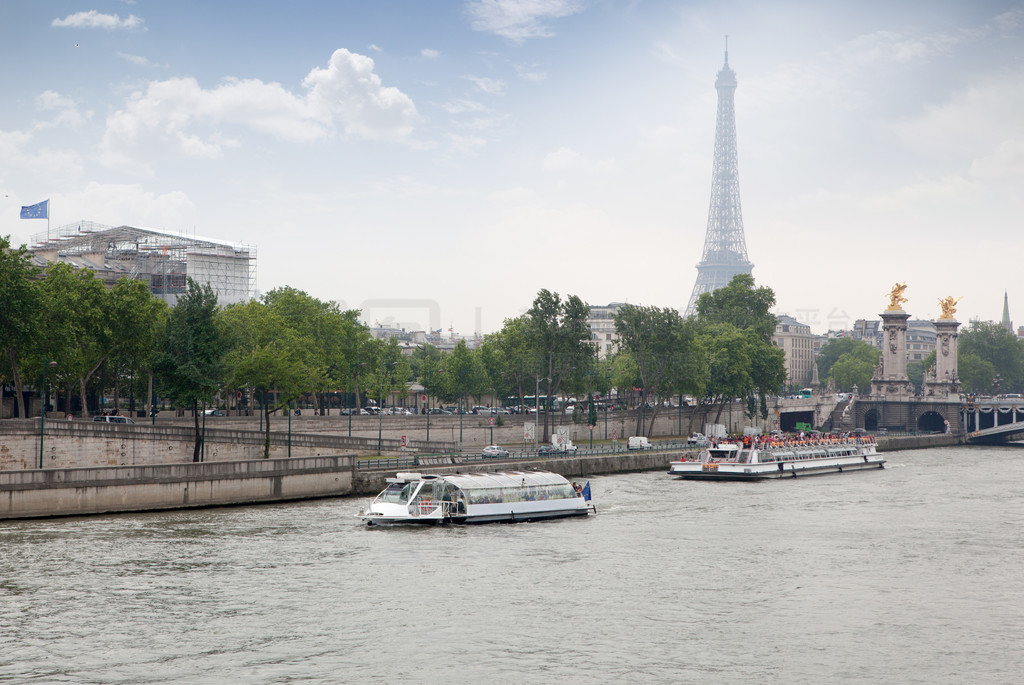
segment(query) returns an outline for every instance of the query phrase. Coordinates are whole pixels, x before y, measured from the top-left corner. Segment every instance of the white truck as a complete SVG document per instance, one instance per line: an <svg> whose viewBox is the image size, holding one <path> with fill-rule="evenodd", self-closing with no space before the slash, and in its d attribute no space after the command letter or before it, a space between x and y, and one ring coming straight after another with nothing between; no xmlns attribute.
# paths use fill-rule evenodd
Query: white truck
<svg viewBox="0 0 1024 685"><path fill-rule="evenodd" d="M649 439L645 436L632 436L628 438L627 445L627 450L635 450L650 449L653 447Z"/></svg>
<svg viewBox="0 0 1024 685"><path fill-rule="evenodd" d="M553 435L551 439L551 446L543 445L538 450L538 454L565 453L576 453L578 448L570 439L557 435Z"/></svg>

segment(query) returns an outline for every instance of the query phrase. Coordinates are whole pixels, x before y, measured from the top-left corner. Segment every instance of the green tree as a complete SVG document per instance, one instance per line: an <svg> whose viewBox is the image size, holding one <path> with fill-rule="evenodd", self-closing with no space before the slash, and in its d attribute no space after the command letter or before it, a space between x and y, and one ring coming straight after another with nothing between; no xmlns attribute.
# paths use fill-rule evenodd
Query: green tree
<svg viewBox="0 0 1024 685"><path fill-rule="evenodd" d="M501 360L495 365L500 367L508 388L507 392L516 396L518 406L525 405L525 396L534 392L534 381L540 363L530 345L530 318L524 315L511 319L506 319L502 328L498 333L488 336Z"/></svg>
<svg viewBox="0 0 1024 685"><path fill-rule="evenodd" d="M163 319L167 316L167 304L153 296L146 282L122 277L109 293L108 323L111 345L108 351L111 365L115 371L117 379L126 378L133 382L141 372L151 377L150 371L155 360L153 354ZM120 393L115 391L115 407L118 406Z"/></svg>
<svg viewBox="0 0 1024 685"><path fill-rule="evenodd" d="M995 367L990 361L983 359L973 352L958 352L958 373L963 389L968 392L979 394L988 394L992 392L996 371Z"/></svg>
<svg viewBox="0 0 1024 685"><path fill-rule="evenodd" d="M843 337L831 339L822 346L816 358L816 362L820 379L827 379L830 375L832 365L844 354L851 353L861 349L865 346L877 349L868 343L852 338Z"/></svg>
<svg viewBox="0 0 1024 685"><path fill-rule="evenodd" d="M186 291L170 311L157 365L165 391L179 407L192 407L195 439L192 461L199 461L202 447L202 434L199 421L199 402L208 400L220 386L224 371L225 342L217 323L217 298L209 284L200 285L189 277Z"/></svg>
<svg viewBox="0 0 1024 685"><path fill-rule="evenodd" d="M1024 343L1017 339L1016 335L999 324L989 322L975 323L971 328L959 334L958 361L962 365L964 355L972 355L991 364L995 373L1001 377L1001 386L1004 391L1020 392L1024 391ZM964 373L959 372L961 379Z"/></svg>
<svg viewBox="0 0 1024 685"><path fill-rule="evenodd" d="M775 304L775 296L773 290L767 287L756 287L752 276L748 274L739 274L734 276L728 285L703 294L697 300L697 320L703 324L729 323L740 329L751 330L763 341L770 342L775 331L777 319L770 311Z"/></svg>
<svg viewBox="0 0 1024 685"><path fill-rule="evenodd" d="M270 456L270 415L284 408L304 392L320 386L323 380L323 367L317 357L317 346L310 334L301 333L303 326L293 327L291 321L263 302L250 299L248 303L231 305L220 313L218 323L229 346L225 359L228 386L235 388L250 388L261 395L265 422L264 459ZM267 393L271 393L271 401L267 402Z"/></svg>
<svg viewBox="0 0 1024 685"><path fill-rule="evenodd" d="M704 361L696 344L696 330L693 322L684 320L676 310L668 308L648 307L626 304L615 315L615 325L621 353L632 358L641 390L640 406L637 414L636 435L648 435L646 404L650 402L653 408L650 414L650 426L653 426L663 398L701 386L703 378L695 379L690 374L699 374Z"/></svg>
<svg viewBox="0 0 1024 685"><path fill-rule="evenodd" d="M527 313L529 318L528 337L533 354L538 366L538 382L543 379L549 404L560 391L565 378L571 373L582 368L587 368L594 354L590 341L589 308L579 297L572 295L563 302L558 294L542 288ZM550 440L550 412L545 412L544 416L542 442Z"/></svg>
<svg viewBox="0 0 1024 685"><path fill-rule="evenodd" d="M50 361L56 361L55 375L59 382L78 384L83 417L88 416L87 389L90 380L104 363L112 345L110 303L111 297L93 271L86 269L75 270L68 263L56 263L49 266L42 284L41 338L44 342L38 353L34 355L35 368L41 373L42 365Z"/></svg>
<svg viewBox="0 0 1024 685"><path fill-rule="evenodd" d="M875 366L879 363L881 352L876 348L866 343L862 343L839 357L832 365L830 371L830 376L835 382L837 388L845 392L850 392L856 384L860 391L869 386L873 375Z"/></svg>
<svg viewBox="0 0 1024 685"><path fill-rule="evenodd" d="M11 380L15 388L18 416L23 418L27 416L24 403L23 388L19 364L19 355L40 343L39 319L41 294L35 280L39 271L31 265L27 248L23 245L16 249L10 248L10 236L0 237L0 322L0 349L9 360ZM4 377L0 374L0 383Z"/></svg>

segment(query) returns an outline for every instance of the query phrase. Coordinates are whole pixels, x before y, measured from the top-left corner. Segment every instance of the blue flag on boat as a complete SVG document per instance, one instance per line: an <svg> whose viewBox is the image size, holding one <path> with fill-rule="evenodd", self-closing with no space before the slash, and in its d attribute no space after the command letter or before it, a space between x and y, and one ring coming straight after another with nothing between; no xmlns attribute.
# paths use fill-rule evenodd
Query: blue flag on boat
<svg viewBox="0 0 1024 685"><path fill-rule="evenodd" d="M48 219L48 200L32 205L21 207L20 218L23 219Z"/></svg>
<svg viewBox="0 0 1024 685"><path fill-rule="evenodd" d="M591 501L591 492L589 480L582 489L582 494L585 501Z"/></svg>

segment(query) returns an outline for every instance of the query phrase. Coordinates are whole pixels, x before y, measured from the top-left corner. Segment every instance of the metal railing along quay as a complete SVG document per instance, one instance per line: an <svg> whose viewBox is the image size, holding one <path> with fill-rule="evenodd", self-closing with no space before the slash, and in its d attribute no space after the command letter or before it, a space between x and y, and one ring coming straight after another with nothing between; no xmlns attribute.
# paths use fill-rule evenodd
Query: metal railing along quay
<svg viewBox="0 0 1024 685"><path fill-rule="evenodd" d="M356 462L357 470L383 470L424 466L435 466L448 464L499 463L517 462L564 458L595 457L624 454L634 450L628 450L624 440L621 445L602 445L591 448L584 448L578 445L576 451L542 451L535 449L512 451L507 455L495 456L487 455L477 452L454 452L413 455L405 457L371 458L359 458ZM700 447L685 440L675 439L673 440L651 441L650 447L644 448L643 452L675 452L700 449Z"/></svg>

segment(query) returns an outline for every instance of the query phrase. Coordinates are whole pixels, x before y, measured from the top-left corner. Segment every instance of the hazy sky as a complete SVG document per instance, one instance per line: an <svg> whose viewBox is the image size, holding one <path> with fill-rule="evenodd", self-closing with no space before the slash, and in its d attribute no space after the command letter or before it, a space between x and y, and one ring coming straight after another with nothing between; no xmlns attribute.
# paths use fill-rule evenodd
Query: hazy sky
<svg viewBox="0 0 1024 685"><path fill-rule="evenodd" d="M1021 218L1024 210L1024 2L964 1L851 2L536 0L261 2L0 2L0 233L21 244L47 228L44 220L19 220L19 207L50 198L52 227L82 220L168 229L257 246L259 290L289 285L354 308L374 299L394 301L364 311L365 320L426 329L432 301L444 330L491 332L529 307L539 288L577 295L593 305L617 301L686 309L703 246L710 193L716 102L715 77L723 62L724 35L729 34L729 61L738 78L736 103L741 195L748 250L757 283L775 289L779 313L790 313L820 332L878 316L895 281L908 282L906 311L919 318L936 318L940 296L961 297L957 319L999 319L1005 288L1018 323L1024 324Z"/></svg>

